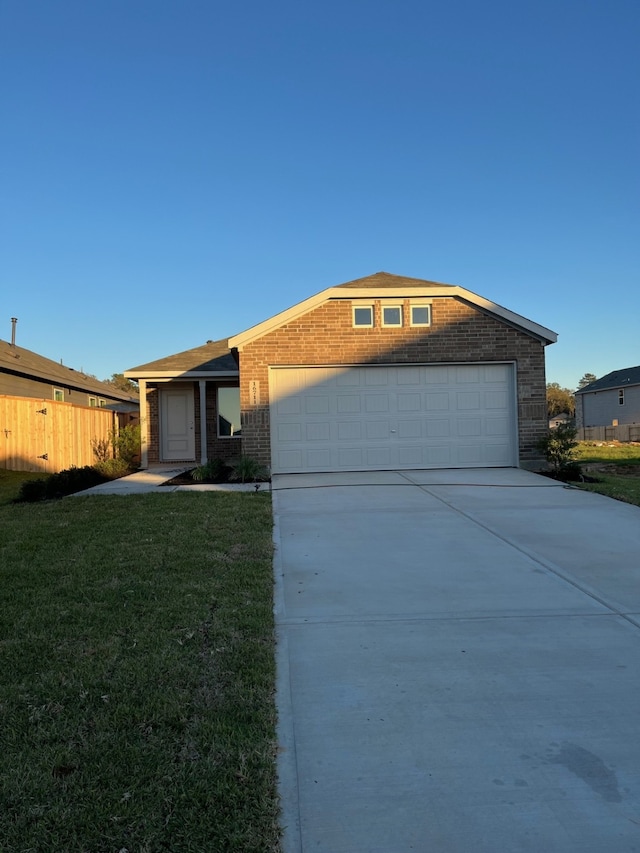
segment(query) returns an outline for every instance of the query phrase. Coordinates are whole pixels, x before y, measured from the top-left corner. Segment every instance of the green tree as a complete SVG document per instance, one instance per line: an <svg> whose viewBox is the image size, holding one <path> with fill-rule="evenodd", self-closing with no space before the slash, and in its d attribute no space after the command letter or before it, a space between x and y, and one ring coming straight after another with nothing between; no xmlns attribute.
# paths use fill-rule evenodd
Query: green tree
<svg viewBox="0 0 640 853"><path fill-rule="evenodd" d="M592 373L585 373L579 381L578 385L578 389L581 389L592 383L596 381L597 377Z"/></svg>
<svg viewBox="0 0 640 853"><path fill-rule="evenodd" d="M546 389L548 416L551 418L566 412L570 417L574 417L575 413L575 401L573 392L568 389L562 388L557 382L547 384Z"/></svg>
<svg viewBox="0 0 640 853"><path fill-rule="evenodd" d="M137 383L127 378L126 379L122 373L114 373L110 379L102 380L107 384L119 390L132 395L138 395L139 391Z"/></svg>

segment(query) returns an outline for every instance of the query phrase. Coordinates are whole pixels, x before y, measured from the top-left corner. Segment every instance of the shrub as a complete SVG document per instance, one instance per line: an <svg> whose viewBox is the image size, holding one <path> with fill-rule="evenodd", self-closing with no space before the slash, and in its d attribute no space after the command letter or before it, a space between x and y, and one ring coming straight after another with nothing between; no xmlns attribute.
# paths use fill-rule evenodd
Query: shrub
<svg viewBox="0 0 640 853"><path fill-rule="evenodd" d="M130 469L136 468L139 461L141 448L141 436L140 425L129 424L121 429L111 431L110 436L116 458L124 461Z"/></svg>
<svg viewBox="0 0 640 853"><path fill-rule="evenodd" d="M546 436L538 442L538 449L542 451L553 474L561 478L578 479L580 475L580 466L575 457L575 452L578 445L576 428L569 424L561 423Z"/></svg>
<svg viewBox="0 0 640 853"><path fill-rule="evenodd" d="M219 458L215 458L196 468L191 472L191 476L194 481L199 482L206 480L222 480L227 478L230 470L223 460Z"/></svg>
<svg viewBox="0 0 640 853"><path fill-rule="evenodd" d="M122 459L107 458L106 460L97 462L93 467L106 478L110 480L117 479L125 476L131 472L131 467Z"/></svg>
<svg viewBox="0 0 640 853"><path fill-rule="evenodd" d="M94 437L91 441L92 450L98 464L104 462L112 458L112 445L110 439L99 439Z"/></svg>
<svg viewBox="0 0 640 853"><path fill-rule="evenodd" d="M87 489L104 482L110 478L104 476L94 466L85 466L80 468L74 467L56 473L42 479L27 481L23 482L15 502L34 502L49 499L55 499Z"/></svg>
<svg viewBox="0 0 640 853"><path fill-rule="evenodd" d="M251 457L242 455L237 459L230 462L231 470L229 477L230 480L245 482L265 481L269 480L269 470L258 461Z"/></svg>

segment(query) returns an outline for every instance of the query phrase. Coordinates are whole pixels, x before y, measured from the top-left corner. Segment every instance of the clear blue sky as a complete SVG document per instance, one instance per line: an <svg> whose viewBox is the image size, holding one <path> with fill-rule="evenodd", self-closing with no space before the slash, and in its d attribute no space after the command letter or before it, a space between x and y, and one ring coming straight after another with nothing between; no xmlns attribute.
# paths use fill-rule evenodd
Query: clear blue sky
<svg viewBox="0 0 640 853"><path fill-rule="evenodd" d="M381 270L460 285L558 332L560 341L547 349L547 379L572 388L586 371L598 374L640 363L640 8L639 0L287 0L231 2L184 0L3 0L0 4L0 338L11 337L10 316L18 316L17 344L100 377L240 331L330 286Z"/></svg>

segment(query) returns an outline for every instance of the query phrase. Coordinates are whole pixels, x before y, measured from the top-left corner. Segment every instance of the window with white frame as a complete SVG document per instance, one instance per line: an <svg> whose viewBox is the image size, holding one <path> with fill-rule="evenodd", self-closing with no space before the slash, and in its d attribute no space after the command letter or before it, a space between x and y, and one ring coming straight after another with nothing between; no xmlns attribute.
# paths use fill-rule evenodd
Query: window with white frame
<svg viewBox="0 0 640 853"><path fill-rule="evenodd" d="M101 398L99 398L98 402L98 406L102 408L105 407L106 407L106 400Z"/></svg>
<svg viewBox="0 0 640 853"><path fill-rule="evenodd" d="M373 305L353 305L353 326L358 327L369 328L373 327L374 312Z"/></svg>
<svg viewBox="0 0 640 853"><path fill-rule="evenodd" d="M241 435L240 398L240 391L239 387L219 387L217 392L218 434L220 438L236 437Z"/></svg>
<svg viewBox="0 0 640 853"><path fill-rule="evenodd" d="M382 327L402 327L402 305L382 305Z"/></svg>
<svg viewBox="0 0 640 853"><path fill-rule="evenodd" d="M625 401L625 394L624 389L620 389L619 391L618 402L620 406L624 405Z"/></svg>
<svg viewBox="0 0 640 853"><path fill-rule="evenodd" d="M64 390L55 388L53 390L53 397L54 401L59 402L64 402Z"/></svg>
<svg viewBox="0 0 640 853"><path fill-rule="evenodd" d="M89 406L92 407L97 407L98 403L97 402L97 398L93 396L89 396L88 400L89 402Z"/></svg>
<svg viewBox="0 0 640 853"><path fill-rule="evenodd" d="M410 305L410 318L411 326L431 326L431 305L427 303L415 303Z"/></svg>

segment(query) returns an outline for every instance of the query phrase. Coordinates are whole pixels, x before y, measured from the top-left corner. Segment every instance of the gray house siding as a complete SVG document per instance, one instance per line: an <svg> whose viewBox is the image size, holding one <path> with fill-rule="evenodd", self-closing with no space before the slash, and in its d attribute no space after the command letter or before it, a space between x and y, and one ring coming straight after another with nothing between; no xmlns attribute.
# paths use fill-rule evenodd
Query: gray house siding
<svg viewBox="0 0 640 853"><path fill-rule="evenodd" d="M63 383L54 384L48 381L7 373L0 369L0 394L9 396L30 397L55 400L54 390L62 391L63 395L61 402L66 402L78 405L89 406L91 396L97 401L104 400L106 407L122 403L121 399L110 397L104 393L73 388Z"/></svg>
<svg viewBox="0 0 640 853"><path fill-rule="evenodd" d="M615 419L620 425L640 423L640 385L622 388L616 388L580 394L576 397L578 419L578 427L586 427L611 425ZM624 391L624 404L620 405L619 398L620 389Z"/></svg>

